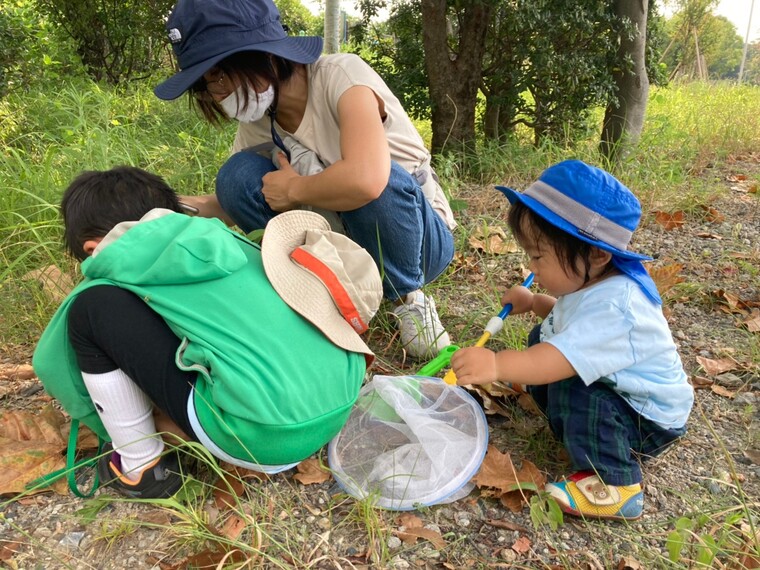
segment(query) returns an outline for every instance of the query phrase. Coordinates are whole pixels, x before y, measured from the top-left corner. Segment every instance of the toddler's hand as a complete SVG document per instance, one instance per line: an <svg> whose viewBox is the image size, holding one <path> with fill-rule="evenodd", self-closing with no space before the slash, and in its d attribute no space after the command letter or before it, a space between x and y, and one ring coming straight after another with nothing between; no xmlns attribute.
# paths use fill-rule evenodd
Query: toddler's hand
<svg viewBox="0 0 760 570"><path fill-rule="evenodd" d="M498 380L496 365L496 355L493 351L479 347L471 347L457 350L452 356L451 361L452 368L457 377L457 384L461 385L474 384L487 384Z"/></svg>
<svg viewBox="0 0 760 570"><path fill-rule="evenodd" d="M501 301L502 305L506 305L508 302L512 304L511 314L519 314L531 311L533 308L533 302L534 294L527 288L521 285L516 285L506 292Z"/></svg>

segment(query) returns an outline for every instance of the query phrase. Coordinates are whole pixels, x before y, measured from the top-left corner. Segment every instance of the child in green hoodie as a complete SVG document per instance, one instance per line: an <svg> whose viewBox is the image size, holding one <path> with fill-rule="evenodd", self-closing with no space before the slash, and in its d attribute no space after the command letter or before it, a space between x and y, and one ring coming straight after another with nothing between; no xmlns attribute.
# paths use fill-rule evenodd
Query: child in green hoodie
<svg viewBox="0 0 760 570"><path fill-rule="evenodd" d="M271 473L290 468L319 449L335 435L348 417L373 354L360 337L383 297L380 276L368 253L344 236L330 231L328 222L313 212L293 211L279 215L268 224L261 248L216 220L184 216L175 193L161 178L135 167L120 167L105 171L84 172L66 190L61 204L67 250L81 261L83 280L64 301L42 335L32 364L47 391L59 400L68 413L113 444L99 462L100 479L125 495L142 498L171 496L181 485L177 455L166 452L154 420L154 408L168 416L190 439L200 442L217 458L242 467Z"/></svg>

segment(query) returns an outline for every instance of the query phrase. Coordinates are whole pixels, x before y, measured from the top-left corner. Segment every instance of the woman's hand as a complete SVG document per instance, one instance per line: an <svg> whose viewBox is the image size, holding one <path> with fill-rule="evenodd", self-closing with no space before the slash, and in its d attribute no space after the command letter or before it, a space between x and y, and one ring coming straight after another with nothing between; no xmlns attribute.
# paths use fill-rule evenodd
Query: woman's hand
<svg viewBox="0 0 760 570"><path fill-rule="evenodd" d="M278 155L279 169L268 173L262 179L262 193L267 203L271 209L277 212L284 212L297 208L300 204L293 199L291 191L296 180L300 178L299 174L293 169L284 153L280 152Z"/></svg>
<svg viewBox="0 0 760 570"><path fill-rule="evenodd" d="M527 288L521 285L516 285L506 292L501 300L502 306L511 303L512 307L511 314L519 314L528 312L533 310L534 294Z"/></svg>
<svg viewBox="0 0 760 570"><path fill-rule="evenodd" d="M458 349L452 356L451 361L452 368L457 377L457 385L480 384L488 384L498 380L496 354L491 350L479 347L471 347Z"/></svg>

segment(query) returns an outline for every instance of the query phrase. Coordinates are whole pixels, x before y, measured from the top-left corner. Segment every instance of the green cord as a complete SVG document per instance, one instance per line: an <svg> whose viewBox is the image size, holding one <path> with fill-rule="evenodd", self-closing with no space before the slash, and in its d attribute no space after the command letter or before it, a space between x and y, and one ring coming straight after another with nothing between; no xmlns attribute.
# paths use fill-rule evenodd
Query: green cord
<svg viewBox="0 0 760 570"><path fill-rule="evenodd" d="M75 461L76 457L76 447L79 429L79 420L72 419L67 451L67 460L66 467L52 472L42 476L26 484L27 490L36 490L40 488L48 487L64 476L66 476L70 489L77 497L84 498L91 497L99 486L99 478L97 470L95 468L95 475L92 487L89 491L80 491L76 479L76 474L79 469L87 467L95 467L105 442L102 438L98 437L98 451L95 457L83 459L79 461Z"/></svg>

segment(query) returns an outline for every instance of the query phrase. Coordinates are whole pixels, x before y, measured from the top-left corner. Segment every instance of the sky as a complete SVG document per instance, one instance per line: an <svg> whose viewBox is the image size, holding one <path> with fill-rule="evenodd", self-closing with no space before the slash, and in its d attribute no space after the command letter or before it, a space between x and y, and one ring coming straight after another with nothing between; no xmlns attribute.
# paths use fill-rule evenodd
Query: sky
<svg viewBox="0 0 760 570"><path fill-rule="evenodd" d="M737 30L738 35L744 40L747 33L751 7L753 3L753 0L720 0L714 12L717 15L723 16L733 23ZM750 26L749 41L751 42L760 40L760 0L754 0L754 7L752 11L752 20ZM661 0L658 4L661 13L667 17L673 14L673 8L663 4Z"/></svg>
<svg viewBox="0 0 760 570"><path fill-rule="evenodd" d="M753 0L721 0L714 12L718 15L726 17L736 26L740 36L744 40L749 24L749 42L760 40L760 0L754 0L754 9L752 9L752 19L749 23L750 11L752 6Z"/></svg>

